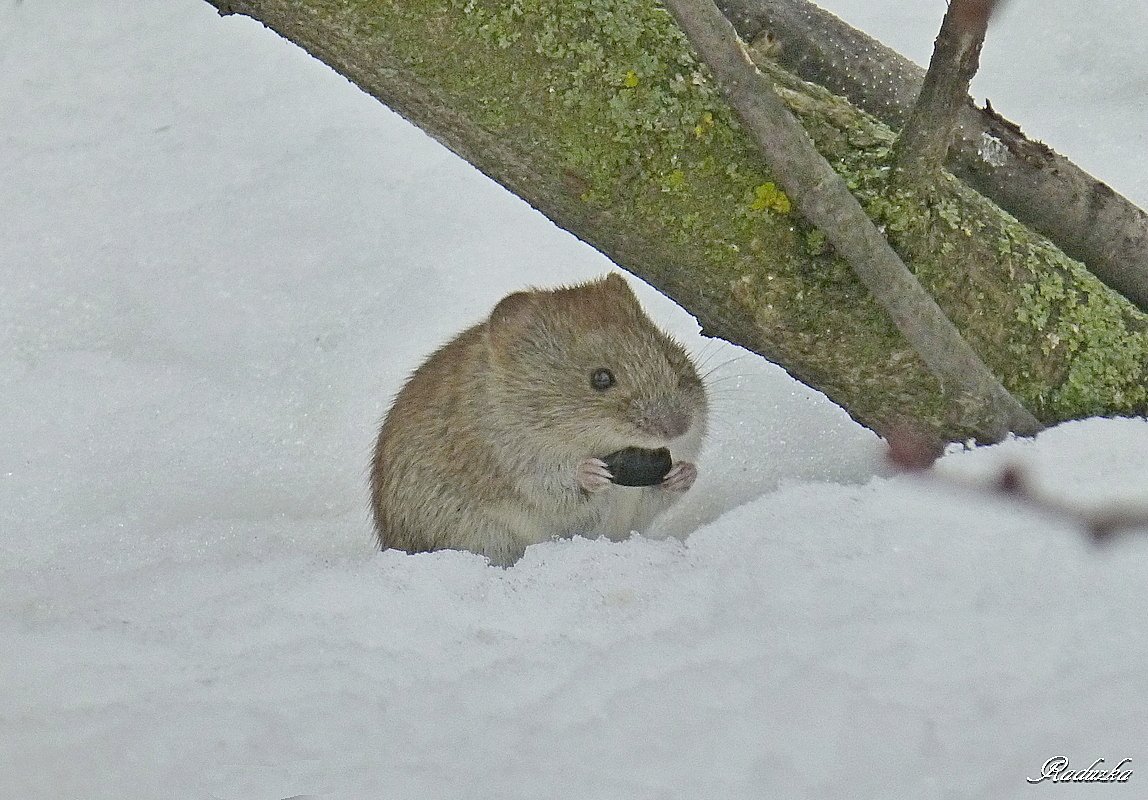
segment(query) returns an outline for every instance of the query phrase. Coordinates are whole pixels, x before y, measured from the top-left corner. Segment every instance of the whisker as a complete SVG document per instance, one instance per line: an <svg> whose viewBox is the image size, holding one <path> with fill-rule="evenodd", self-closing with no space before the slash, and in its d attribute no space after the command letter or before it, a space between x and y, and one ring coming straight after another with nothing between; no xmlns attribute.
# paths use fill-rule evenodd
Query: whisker
<svg viewBox="0 0 1148 800"><path fill-rule="evenodd" d="M721 348L716 344L712 343L707 343L700 351L693 354L693 360L696 367L701 370L708 366L710 361L721 352Z"/></svg>
<svg viewBox="0 0 1148 800"><path fill-rule="evenodd" d="M715 365L710 367L702 373L701 377L703 382L707 382L709 378L713 373L730 365L746 358L746 355L738 355L725 360Z"/></svg>

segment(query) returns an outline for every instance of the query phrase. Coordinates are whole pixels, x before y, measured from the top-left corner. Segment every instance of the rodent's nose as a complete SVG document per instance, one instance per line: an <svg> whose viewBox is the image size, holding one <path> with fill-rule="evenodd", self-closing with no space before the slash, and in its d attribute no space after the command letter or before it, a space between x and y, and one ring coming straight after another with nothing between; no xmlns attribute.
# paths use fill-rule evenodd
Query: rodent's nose
<svg viewBox="0 0 1148 800"><path fill-rule="evenodd" d="M680 409L669 409L659 404L645 410L637 421L637 427L645 433L659 439L672 440L685 434L690 428L691 418L688 413Z"/></svg>
<svg viewBox="0 0 1148 800"><path fill-rule="evenodd" d="M671 413L666 416L663 421L665 434L666 438L671 439L679 437L683 435L688 431L690 423L689 415L684 412L679 410Z"/></svg>

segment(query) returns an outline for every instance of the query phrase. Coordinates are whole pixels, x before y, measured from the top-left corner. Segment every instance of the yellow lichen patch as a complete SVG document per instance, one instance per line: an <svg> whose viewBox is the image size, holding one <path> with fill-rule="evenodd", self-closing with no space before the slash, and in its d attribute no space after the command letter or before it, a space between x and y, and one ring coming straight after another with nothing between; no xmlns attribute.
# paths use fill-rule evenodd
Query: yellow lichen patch
<svg viewBox="0 0 1148 800"><path fill-rule="evenodd" d="M694 131L696 137L701 138L709 128L713 127L714 123L714 118L712 113L708 111L703 114L700 122L695 126Z"/></svg>
<svg viewBox="0 0 1148 800"><path fill-rule="evenodd" d="M754 187L754 197L750 204L750 210L757 211L772 210L785 215L791 211L792 205L787 195L772 182L767 182Z"/></svg>
<svg viewBox="0 0 1148 800"><path fill-rule="evenodd" d="M666 177L663 187L663 191L671 191L681 189L686 185L686 179L684 171L680 169L673 169Z"/></svg>

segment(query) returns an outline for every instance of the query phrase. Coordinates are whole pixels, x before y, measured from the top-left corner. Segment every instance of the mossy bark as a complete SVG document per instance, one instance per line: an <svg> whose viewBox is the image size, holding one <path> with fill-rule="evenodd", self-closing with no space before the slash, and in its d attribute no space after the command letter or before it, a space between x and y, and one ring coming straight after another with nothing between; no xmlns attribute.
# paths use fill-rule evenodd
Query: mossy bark
<svg viewBox="0 0 1148 800"><path fill-rule="evenodd" d="M660 288L698 316L706 333L736 342L779 364L880 433L909 420L949 441L973 436L978 409L962 408L931 375L844 263L825 246L824 237L798 217L668 14L652 0L411 0L210 0L222 10L248 14L300 45L425 130L568 230ZM892 132L840 99L763 61L761 67L918 277L1005 385L1043 422L1100 414L1142 414L1148 404L1148 319L1062 253L948 175L923 196L898 194L887 188Z"/></svg>

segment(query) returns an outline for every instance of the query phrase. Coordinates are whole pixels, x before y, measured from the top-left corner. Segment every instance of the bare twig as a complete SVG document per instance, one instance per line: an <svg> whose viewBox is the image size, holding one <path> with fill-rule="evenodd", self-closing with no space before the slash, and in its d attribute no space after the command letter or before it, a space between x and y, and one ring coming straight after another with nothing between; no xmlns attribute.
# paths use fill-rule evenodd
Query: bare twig
<svg viewBox="0 0 1148 800"><path fill-rule="evenodd" d="M979 66L979 56L995 0L951 0L937 37L931 61L912 112L895 146L896 179L910 186L920 186L936 177L944 165L957 123L960 108L968 102L969 85Z"/></svg>
<svg viewBox="0 0 1148 800"><path fill-rule="evenodd" d="M1064 520L1086 532L1095 543L1106 543L1118 534L1138 529L1148 531L1148 507L1115 503L1088 508L1041 491L1035 487L1025 470L1015 465L1007 466L986 480L977 480L940 473L931 469L937 455L931 438L921 436L906 427L889 435L886 457L889 463L900 471L919 475L923 479L955 491L1002 496L1043 514Z"/></svg>
<svg viewBox="0 0 1148 800"><path fill-rule="evenodd" d="M806 218L821 230L887 312L902 333L937 377L956 391L970 410L975 409L982 439L998 442L1010 431L1029 436L1042 427L997 380L877 230L839 176L815 148L806 133L776 95L769 81L755 68L730 23L710 0L666 0L666 5L713 74L726 97L758 145L777 178Z"/></svg>
<svg viewBox="0 0 1148 800"><path fill-rule="evenodd" d="M988 109L977 109L969 102L960 106L955 142L950 146L948 165L955 175L1036 231L1049 238L1068 255L1084 263L1103 281L1148 312L1148 214L1047 146L1027 138L1018 127ZM746 42L771 37L776 62L805 80L822 85L898 130L905 125L923 81L924 69L807 0L719 0L719 5Z"/></svg>

